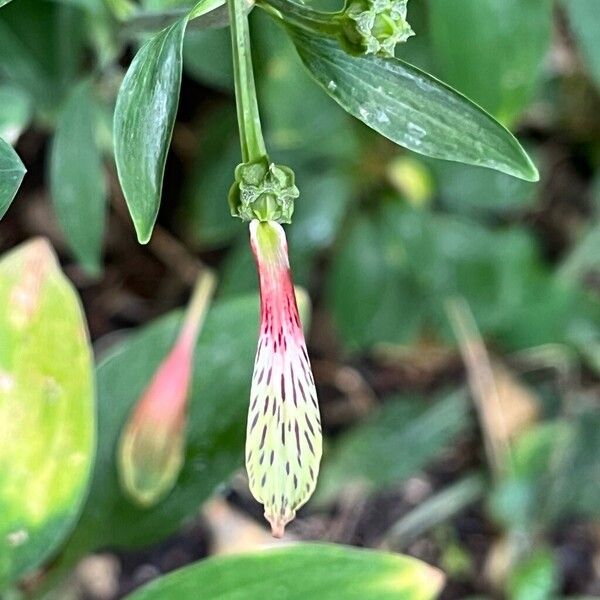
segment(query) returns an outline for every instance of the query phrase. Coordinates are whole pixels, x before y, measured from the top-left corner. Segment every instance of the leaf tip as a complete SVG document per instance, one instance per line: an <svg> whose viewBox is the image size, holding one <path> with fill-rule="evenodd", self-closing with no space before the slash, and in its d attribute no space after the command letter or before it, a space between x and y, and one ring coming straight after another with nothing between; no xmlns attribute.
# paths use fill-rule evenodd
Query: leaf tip
<svg viewBox="0 0 600 600"><path fill-rule="evenodd" d="M143 245L148 244L152 236L154 224L148 225L148 224L136 222L134 220L134 225L138 242Z"/></svg>

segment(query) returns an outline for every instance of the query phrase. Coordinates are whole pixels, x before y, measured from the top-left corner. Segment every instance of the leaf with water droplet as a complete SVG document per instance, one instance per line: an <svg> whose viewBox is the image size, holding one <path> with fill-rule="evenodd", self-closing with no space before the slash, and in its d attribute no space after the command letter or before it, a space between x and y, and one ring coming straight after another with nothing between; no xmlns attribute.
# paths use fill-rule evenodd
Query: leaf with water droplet
<svg viewBox="0 0 600 600"><path fill-rule="evenodd" d="M314 78L332 98L348 112L381 134L398 144L426 156L481 166L497 170L528 181L537 181L539 177L536 167L513 135L485 111L458 92L419 69L396 58L382 58L374 56L355 57L346 53L335 39L290 26L289 30L302 60Z"/></svg>
<svg viewBox="0 0 600 600"><path fill-rule="evenodd" d="M61 272L48 241L35 238L0 259L0 340L0 500L0 591L8 584L40 564L56 547L69 531L77 516L86 488L94 451L95 430L93 361L83 314L75 291Z"/></svg>

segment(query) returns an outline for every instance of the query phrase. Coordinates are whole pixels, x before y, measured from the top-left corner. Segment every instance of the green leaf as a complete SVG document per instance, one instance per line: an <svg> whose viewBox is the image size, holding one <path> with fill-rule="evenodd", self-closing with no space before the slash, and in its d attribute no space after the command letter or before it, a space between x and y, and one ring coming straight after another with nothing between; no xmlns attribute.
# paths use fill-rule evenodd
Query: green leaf
<svg viewBox="0 0 600 600"><path fill-rule="evenodd" d="M187 73L199 81L217 89L229 92L234 88L230 33L228 29L209 29L202 31L189 31L186 36L183 50L184 62L184 67Z"/></svg>
<svg viewBox="0 0 600 600"><path fill-rule="evenodd" d="M321 600L389 600L401 598L405 600L427 600L435 598L443 585L444 577L440 571L412 557L328 544L299 544L290 547L258 551L252 553L208 559L182 569L155 581L129 596L129 600L156 600L175 597L184 600L197 598L200 589L203 600L261 600L274 597L295 600L310 598Z"/></svg>
<svg viewBox="0 0 600 600"><path fill-rule="evenodd" d="M30 97L18 87L9 85L0 85L0 137L12 145L16 142L23 131L28 125L32 116L32 103Z"/></svg>
<svg viewBox="0 0 600 600"><path fill-rule="evenodd" d="M398 59L385 59L377 57L353 57L342 50L336 40L298 29L289 29L301 58L318 83L348 112L384 136L404 147L428 156L491 168L530 181L537 181L539 177L537 170L514 136L482 109L457 92L426 73Z"/></svg>
<svg viewBox="0 0 600 600"><path fill-rule="evenodd" d="M559 580L559 567L556 558L550 550L542 548L536 550L529 556L519 561L515 569L510 575L507 582L508 596L513 600L545 600L556 597Z"/></svg>
<svg viewBox="0 0 600 600"><path fill-rule="evenodd" d="M50 179L52 197L56 214L67 242L80 263L89 273L96 274L100 271L102 243L104 229L107 192L105 182L101 154L96 141L96 111L91 82L87 81L74 88L59 116L51 154Z"/></svg>
<svg viewBox="0 0 600 600"><path fill-rule="evenodd" d="M440 395L430 404L421 398L397 397L386 401L379 412L370 420L357 426L342 436L330 453L326 455L321 471L317 492L319 501L329 500L346 485L354 483L364 484L370 489L376 489L395 483L400 483L423 468L446 448L463 431L468 421L468 405L464 392L457 392L450 394Z"/></svg>
<svg viewBox="0 0 600 600"><path fill-rule="evenodd" d="M0 433L0 530L0 590L7 584L38 565L53 552L72 527L85 493L93 456L95 439L93 363L84 317L75 291L61 272L53 252L45 239L36 239L5 255L0 262L0 301L4 309L0 315Z"/></svg>
<svg viewBox="0 0 600 600"><path fill-rule="evenodd" d="M231 218L230 211L226 197L233 180L233 173L240 160L240 146L234 107L229 104L210 115L201 133L201 142L190 175L186 178L183 195L183 208L180 221L188 239L204 248L223 246L245 228L239 220Z"/></svg>
<svg viewBox="0 0 600 600"><path fill-rule="evenodd" d="M26 170L20 159L12 147L0 138L0 218L5 214L18 190L25 174Z"/></svg>
<svg viewBox="0 0 600 600"><path fill-rule="evenodd" d="M0 12L0 75L4 76L10 83L28 92L44 119L53 120L57 108L74 81L81 63L85 58L83 41L85 29L83 21L85 15L76 8L58 3L35 0L19 0L11 3Z"/></svg>
<svg viewBox="0 0 600 600"><path fill-rule="evenodd" d="M541 344L567 342L581 303L577 290L556 279L540 259L536 241L528 231L517 227L493 229L484 227L475 220L408 207L399 201L385 201L373 211L364 211L350 222L332 263L327 295L336 326L350 350L367 348L379 343L404 344L414 342L422 332L454 343L448 324L444 304L446 299L460 295L467 300L484 335L494 338L509 349L521 349Z"/></svg>
<svg viewBox="0 0 600 600"><path fill-rule="evenodd" d="M431 44L435 59L443 79L479 104L506 124L514 123L532 99L538 85L544 64L544 58L549 48L552 24L552 4L550 0L462 0L459 5L453 0L430 0L428 4Z"/></svg>
<svg viewBox="0 0 600 600"><path fill-rule="evenodd" d="M405 230L414 232L413 238L426 240L425 225L418 212L404 211L396 204L374 214L362 213L351 224L340 244L332 263L327 292L328 300L336 326L350 350L368 347L378 342L406 343L414 339L420 330L426 310L424 291L411 272L411 264L420 260L423 269L422 257L416 257L416 248L408 248L404 235L391 225L396 223Z"/></svg>
<svg viewBox="0 0 600 600"><path fill-rule="evenodd" d="M450 162L430 160L428 164L437 180L437 187L441 202L453 212L458 213L477 215L486 215L491 213L510 214L514 212L521 212L532 207L536 200L538 188L535 184L511 177L500 172L488 170Z"/></svg>
<svg viewBox="0 0 600 600"><path fill-rule="evenodd" d="M67 555L76 559L87 552L104 547L138 547L156 542L178 528L182 522L196 514L199 505L242 464L249 391L258 325L258 298L253 295L215 303L210 311L196 347L193 379L190 395L189 421L184 465L173 491L161 502L149 509L142 509L130 502L122 493L118 478L115 454L119 437L130 412L173 343L180 324L180 314L172 314L135 333L103 359L97 369L98 391L98 453L89 496L80 520L67 549Z"/></svg>
<svg viewBox="0 0 600 600"><path fill-rule="evenodd" d="M159 211L166 158L173 130L178 105L182 72L182 46L188 18L184 18L155 36L141 47L129 68L118 94L114 118L114 135L115 157L119 179L132 217L139 241L146 244L149 240Z"/></svg>
<svg viewBox="0 0 600 600"><path fill-rule="evenodd" d="M12 1L10 0L0 0L0 7L4 6L10 2Z"/></svg>
<svg viewBox="0 0 600 600"><path fill-rule="evenodd" d="M598 34L598 5L596 0L564 0L563 5L569 18L570 24L590 73L599 87L600 85L600 37Z"/></svg>

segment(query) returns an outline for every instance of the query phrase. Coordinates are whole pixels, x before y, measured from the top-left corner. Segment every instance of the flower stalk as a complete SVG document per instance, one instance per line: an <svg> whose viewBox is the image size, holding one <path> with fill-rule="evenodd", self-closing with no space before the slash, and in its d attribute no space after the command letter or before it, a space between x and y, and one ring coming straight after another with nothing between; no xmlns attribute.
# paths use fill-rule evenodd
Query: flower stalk
<svg viewBox="0 0 600 600"><path fill-rule="evenodd" d="M261 125L254 79L251 51L248 17L244 5L244 0L227 0L230 18L230 23L237 113L240 136L242 159L244 163L257 161L267 156Z"/></svg>
<svg viewBox="0 0 600 600"><path fill-rule="evenodd" d="M167 495L176 482L184 461L188 397L193 368L194 352L198 335L205 318L215 286L215 280L213 274L205 273L199 279L190 302L177 339L170 352L158 368L134 409L121 435L118 451L118 469L122 488L129 498L142 507L153 506Z"/></svg>

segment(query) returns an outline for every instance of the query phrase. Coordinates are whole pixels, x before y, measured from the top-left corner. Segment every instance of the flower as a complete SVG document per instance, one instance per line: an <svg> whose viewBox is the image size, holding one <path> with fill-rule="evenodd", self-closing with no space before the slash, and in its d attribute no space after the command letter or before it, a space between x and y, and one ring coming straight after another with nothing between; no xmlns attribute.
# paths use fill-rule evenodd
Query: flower
<svg viewBox="0 0 600 600"><path fill-rule="evenodd" d="M274 537L281 537L286 524L293 519L297 511L311 496L315 488L322 450L320 416L316 391L298 311L288 260L286 236L282 227L277 222L252 220L250 224L250 237L259 275L261 306L261 326L252 382L246 441L246 464L251 492L257 500L263 504L265 517L270 523Z"/></svg>
<svg viewBox="0 0 600 600"><path fill-rule="evenodd" d="M200 277L177 340L169 353L158 368L134 409L121 435L118 454L118 467L122 488L131 499L141 506L149 507L161 500L174 486L184 461L185 435L189 389L193 370L194 351L198 334L208 307L214 286L214 278L210 273Z"/></svg>

